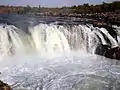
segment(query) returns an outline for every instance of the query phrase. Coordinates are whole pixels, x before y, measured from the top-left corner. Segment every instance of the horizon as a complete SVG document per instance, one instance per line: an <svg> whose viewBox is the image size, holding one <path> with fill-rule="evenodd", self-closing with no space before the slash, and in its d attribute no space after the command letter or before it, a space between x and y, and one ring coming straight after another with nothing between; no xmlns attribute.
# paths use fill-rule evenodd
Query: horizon
<svg viewBox="0 0 120 90"><path fill-rule="evenodd" d="M110 3L114 1L120 1L118 0L80 0L82 1L78 0L73 0L75 1L71 0L63 0L59 1L55 0L47 1L49 0L30 0L30 2L23 0L19 1L21 0L10 0L12 1L6 0L0 0L0 4L2 5L15 6L24 6L28 5L34 7L41 5L39 6L44 7L61 7L68 6L81 5L85 3L94 4L92 5L98 4L102 4L102 2Z"/></svg>

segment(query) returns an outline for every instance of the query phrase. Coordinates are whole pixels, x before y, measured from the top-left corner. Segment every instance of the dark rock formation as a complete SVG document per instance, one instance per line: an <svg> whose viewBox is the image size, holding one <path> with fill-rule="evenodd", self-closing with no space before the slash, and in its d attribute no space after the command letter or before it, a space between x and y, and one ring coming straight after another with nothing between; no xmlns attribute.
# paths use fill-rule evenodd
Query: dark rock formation
<svg viewBox="0 0 120 90"><path fill-rule="evenodd" d="M99 45L98 46L96 49L95 54L96 54L107 57L108 58L120 60L120 47L111 48L111 47L107 45L101 45L103 44Z"/></svg>
<svg viewBox="0 0 120 90"><path fill-rule="evenodd" d="M116 41L118 41L117 38L117 33L114 29L111 24L108 24L104 22L102 22L96 21L98 22L94 22L93 25L94 27L105 28L109 33L112 37L116 39Z"/></svg>
<svg viewBox="0 0 120 90"><path fill-rule="evenodd" d="M116 59L120 60L120 47L114 47L116 48L112 48L108 49L106 53L105 52L105 57L112 58L112 59Z"/></svg>
<svg viewBox="0 0 120 90"><path fill-rule="evenodd" d="M8 84L4 83L1 81L0 82L0 90L12 90L12 89Z"/></svg>
<svg viewBox="0 0 120 90"><path fill-rule="evenodd" d="M117 33L112 26L105 26L105 27L111 36L117 40L115 41L119 41L117 39Z"/></svg>
<svg viewBox="0 0 120 90"><path fill-rule="evenodd" d="M100 55L105 56L105 53L108 52L106 51L110 49L110 46L101 44L97 46L99 47L96 48L95 54L96 54Z"/></svg>

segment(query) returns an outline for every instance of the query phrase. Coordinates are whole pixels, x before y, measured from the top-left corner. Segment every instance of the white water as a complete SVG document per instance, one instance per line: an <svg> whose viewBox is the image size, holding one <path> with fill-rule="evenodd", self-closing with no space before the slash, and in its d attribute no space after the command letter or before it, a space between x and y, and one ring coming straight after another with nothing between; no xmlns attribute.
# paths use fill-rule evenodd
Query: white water
<svg viewBox="0 0 120 90"><path fill-rule="evenodd" d="M117 40L118 38L118 43L120 46L120 36L119 38L120 34L120 27L116 26L113 26L113 28L115 28L118 35Z"/></svg>
<svg viewBox="0 0 120 90"><path fill-rule="evenodd" d="M101 33L102 32L106 35L111 42L113 46L118 45L116 41L111 35L107 33L106 29L98 28L93 27L89 28L87 26L83 25L74 26L70 27L60 26L54 25L40 24L38 25L33 27L29 27L29 30L30 34L26 34L21 30L20 30L14 26L10 25L5 25L5 28L3 27L4 25L0 25L0 52L1 50L0 57L0 70L2 74L0 76L0 80L4 81L11 85L14 89L23 90L23 89L27 90L119 90L120 88L119 83L120 85L120 73L119 68L120 70L119 62L115 60L111 60L106 58L94 55L94 51L96 47L99 43L107 44L107 43ZM100 42L99 38L100 38L102 42Z"/></svg>

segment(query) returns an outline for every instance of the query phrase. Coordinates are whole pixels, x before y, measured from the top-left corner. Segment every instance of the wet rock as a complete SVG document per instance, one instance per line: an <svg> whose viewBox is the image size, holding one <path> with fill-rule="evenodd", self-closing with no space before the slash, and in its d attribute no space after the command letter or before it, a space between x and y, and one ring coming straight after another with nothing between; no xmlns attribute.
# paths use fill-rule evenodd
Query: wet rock
<svg viewBox="0 0 120 90"><path fill-rule="evenodd" d="M103 27L106 28L110 35L114 38L115 38L116 41L118 41L117 38L117 33L112 26L107 26Z"/></svg>
<svg viewBox="0 0 120 90"><path fill-rule="evenodd" d="M106 51L104 56L109 58L113 58L111 59L115 58L115 52L117 48L118 47L114 48L111 48Z"/></svg>
<svg viewBox="0 0 120 90"><path fill-rule="evenodd" d="M103 27L108 26L107 23L98 21L94 21L96 22L93 22L93 26L97 27L101 27L99 28Z"/></svg>
<svg viewBox="0 0 120 90"><path fill-rule="evenodd" d="M93 25L94 27L105 28L113 38L117 41L118 41L117 38L117 33L114 29L111 24L109 24L102 22L97 22L95 23L94 21Z"/></svg>
<svg viewBox="0 0 120 90"><path fill-rule="evenodd" d="M103 44L99 45L98 46L96 49L95 54L96 54L107 57L108 58L120 60L120 47L116 47L112 48L111 47L107 45L101 45Z"/></svg>
<svg viewBox="0 0 120 90"><path fill-rule="evenodd" d="M95 54L101 55L104 56L108 49L109 51L110 47L111 46L101 44L97 46L99 47L96 48Z"/></svg>
<svg viewBox="0 0 120 90"><path fill-rule="evenodd" d="M106 53L105 52L105 57L112 58L112 59L116 59L120 60L120 47L116 47L114 48L108 49Z"/></svg>
<svg viewBox="0 0 120 90"><path fill-rule="evenodd" d="M0 80L0 90L12 90L12 89L8 84L4 83Z"/></svg>

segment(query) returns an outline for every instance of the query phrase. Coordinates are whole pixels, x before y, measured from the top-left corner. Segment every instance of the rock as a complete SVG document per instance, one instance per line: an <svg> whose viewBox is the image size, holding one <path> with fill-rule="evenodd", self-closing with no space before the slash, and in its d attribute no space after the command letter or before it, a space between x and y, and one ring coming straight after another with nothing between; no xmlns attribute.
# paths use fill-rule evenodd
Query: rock
<svg viewBox="0 0 120 90"><path fill-rule="evenodd" d="M12 89L8 84L4 83L0 80L0 90L12 90Z"/></svg>
<svg viewBox="0 0 120 90"><path fill-rule="evenodd" d="M97 22L93 22L93 25L94 27L105 28L113 38L117 41L118 41L117 38L117 33L114 28L113 28L111 24L103 22L95 21Z"/></svg>
<svg viewBox="0 0 120 90"><path fill-rule="evenodd" d="M95 54L102 55L103 57L109 48L110 50L110 46L101 44L97 46L99 47L96 48Z"/></svg>
<svg viewBox="0 0 120 90"><path fill-rule="evenodd" d="M107 26L103 27L106 28L110 35L117 41L118 41L117 38L117 33L112 26Z"/></svg>
<svg viewBox="0 0 120 90"><path fill-rule="evenodd" d="M111 48L106 51L104 56L110 58L115 59L115 52L117 48L116 46L115 48Z"/></svg>
<svg viewBox="0 0 120 90"><path fill-rule="evenodd" d="M120 47L116 47L114 48L108 49L106 53L105 52L105 57L112 58L112 59L116 59L120 60Z"/></svg>
<svg viewBox="0 0 120 90"><path fill-rule="evenodd" d="M99 45L98 46L96 49L95 54L96 54L107 57L108 58L120 60L120 47L111 48L111 47L107 45L101 45L103 44Z"/></svg>

